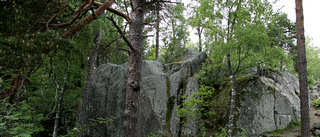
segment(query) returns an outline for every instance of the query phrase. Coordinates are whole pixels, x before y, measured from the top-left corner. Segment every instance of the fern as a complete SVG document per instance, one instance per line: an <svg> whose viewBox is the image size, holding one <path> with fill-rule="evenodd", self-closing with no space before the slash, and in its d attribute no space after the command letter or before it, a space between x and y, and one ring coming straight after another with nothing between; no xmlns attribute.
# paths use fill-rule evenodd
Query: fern
<svg viewBox="0 0 320 137"><path fill-rule="evenodd" d="M41 114L37 114L33 111L31 107L27 106L26 102L25 101L20 103L20 106L11 104L5 99L0 102L1 104L0 113L2 114L0 117L0 136L16 136L29 137L33 134L43 130L42 126L40 126L40 120L42 119L42 115Z"/></svg>

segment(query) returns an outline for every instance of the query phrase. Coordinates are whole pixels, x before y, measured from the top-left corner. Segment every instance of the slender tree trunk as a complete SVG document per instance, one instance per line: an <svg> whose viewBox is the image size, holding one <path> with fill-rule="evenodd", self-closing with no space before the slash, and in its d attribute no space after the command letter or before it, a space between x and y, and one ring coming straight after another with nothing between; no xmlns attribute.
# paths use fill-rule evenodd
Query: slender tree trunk
<svg viewBox="0 0 320 137"><path fill-rule="evenodd" d="M67 75L68 77L70 63L71 59L71 53L70 55L68 63L67 61L67 66L64 78L63 84L61 89L61 93L59 94L59 98L57 104L57 108L56 112L55 121L53 133L53 135L51 136L56 137L57 137L58 134L57 134L59 126L60 112L60 108L62 101L63 96L66 89L65 90Z"/></svg>
<svg viewBox="0 0 320 137"><path fill-rule="evenodd" d="M58 128L59 126L60 112L60 108L62 101L63 96L64 94L64 90L62 89L61 93L59 95L59 100L58 100L56 113L54 126L53 135L51 136L56 137L57 137Z"/></svg>
<svg viewBox="0 0 320 137"><path fill-rule="evenodd" d="M156 56L155 60L157 60L159 56L159 36L160 28L159 30L160 20L160 4L159 0L157 0L156 10L158 11L156 11L157 17L156 32Z"/></svg>
<svg viewBox="0 0 320 137"><path fill-rule="evenodd" d="M300 92L300 96L301 122L301 136L304 137L310 137L310 124L309 105L308 87L307 76L307 67L306 56L305 45L304 26L304 22L303 11L302 0L296 0L296 13L297 31L297 35L298 53L298 57L299 77Z"/></svg>
<svg viewBox="0 0 320 137"><path fill-rule="evenodd" d="M202 39L201 38L202 30L200 26L200 24L197 28L199 41L199 51L202 52Z"/></svg>
<svg viewBox="0 0 320 137"><path fill-rule="evenodd" d="M96 46L93 50L89 58L87 68L88 75L86 79L86 87L82 92L81 97L82 103L80 107L78 109L78 117L77 121L83 129L84 128L86 127L83 125L88 125L88 109L89 111L88 104L89 103L88 100L89 92L91 88L93 77L94 68L96 64L99 47L100 42L101 38L101 27L96 34L94 41L96 45ZM78 136L81 137L85 136L86 133L80 132ZM83 131L86 132L86 129Z"/></svg>
<svg viewBox="0 0 320 137"><path fill-rule="evenodd" d="M144 0L132 0L132 11L130 16L131 20L129 34L129 39L134 49L131 50L129 54L128 65L128 77L126 93L126 104L124 114L124 137L139 137L138 117L139 111L139 100L140 90L141 72L142 60L143 44L144 12Z"/></svg>
<svg viewBox="0 0 320 137"><path fill-rule="evenodd" d="M176 26L175 22L176 22L175 18L172 17L171 25L172 31L172 41L171 39L172 43L172 53L170 54L175 55L177 52L178 54L178 46L176 40L177 42L176 37L176 35L175 26L176 28L175 24ZM174 60L173 58L172 60Z"/></svg>
<svg viewBox="0 0 320 137"><path fill-rule="evenodd" d="M233 127L234 113L235 107L235 103L236 89L235 91L236 86L235 82L236 82L234 74L232 72L231 59L230 61L231 56L230 53L228 53L227 58L227 65L229 73L231 84L231 97L230 108L229 117L228 128L229 128L228 132L228 136L231 137L232 135Z"/></svg>

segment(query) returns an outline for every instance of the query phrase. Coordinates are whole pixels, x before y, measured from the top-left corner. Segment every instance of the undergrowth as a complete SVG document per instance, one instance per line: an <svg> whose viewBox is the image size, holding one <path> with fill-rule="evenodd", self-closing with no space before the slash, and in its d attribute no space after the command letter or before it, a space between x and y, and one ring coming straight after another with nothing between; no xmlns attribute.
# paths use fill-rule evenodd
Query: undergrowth
<svg viewBox="0 0 320 137"><path fill-rule="evenodd" d="M318 109L319 107L320 109L320 99L315 99L317 100L312 100L312 101L314 108Z"/></svg>
<svg viewBox="0 0 320 137"><path fill-rule="evenodd" d="M281 129L278 129L271 131L266 132L266 133L271 134L279 134L284 132L285 131L289 131L293 129L294 127L301 126L301 120L297 120L299 121L292 121L285 127Z"/></svg>

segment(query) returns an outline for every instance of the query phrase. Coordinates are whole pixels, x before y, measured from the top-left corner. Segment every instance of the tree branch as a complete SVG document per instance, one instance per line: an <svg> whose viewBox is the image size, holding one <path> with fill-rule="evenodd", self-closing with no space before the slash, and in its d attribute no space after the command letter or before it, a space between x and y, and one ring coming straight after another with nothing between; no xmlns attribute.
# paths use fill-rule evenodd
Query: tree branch
<svg viewBox="0 0 320 137"><path fill-rule="evenodd" d="M112 6L111 8L110 6L106 8L107 10L113 13L122 17L126 19L128 23L129 22L130 24L131 21L129 17L130 16L128 16L125 14L117 10L112 8ZM94 2L94 6L95 5L99 6L103 4L99 2Z"/></svg>
<svg viewBox="0 0 320 137"><path fill-rule="evenodd" d="M126 53L130 53L130 51L126 49L122 48L120 48L118 49L128 52Z"/></svg>
<svg viewBox="0 0 320 137"><path fill-rule="evenodd" d="M177 2L167 1L159 1L165 3L177 4L181 4L183 7L184 3L180 2Z"/></svg>
<svg viewBox="0 0 320 137"><path fill-rule="evenodd" d="M121 30L121 29L116 23L113 18L113 16L109 17L107 17L113 24L117 29L119 34L121 35L124 40L127 44L130 49L133 50L134 50L134 48L130 42L124 35L124 34Z"/></svg>
<svg viewBox="0 0 320 137"><path fill-rule="evenodd" d="M110 41L105 44L100 44L100 46L104 46L100 48L100 49L109 47L112 43L116 41L122 37L122 35L121 35L116 38Z"/></svg>
<svg viewBox="0 0 320 137"><path fill-rule="evenodd" d="M103 13L105 10L113 4L114 0L109 0L105 2L100 6L99 7L94 13L94 15L92 14L87 16L78 23L72 28L63 34L62 37L67 38L71 37L77 33L79 31L86 25L90 23Z"/></svg>
<svg viewBox="0 0 320 137"><path fill-rule="evenodd" d="M87 1L83 1L83 2L80 7L79 10L76 11L76 16L73 17L69 22L60 24L52 24L51 23L50 28L56 29L57 28L61 28L69 26L72 24L80 17L81 13L81 12L85 11L84 8L86 7L87 3Z"/></svg>
<svg viewBox="0 0 320 137"><path fill-rule="evenodd" d="M246 58L248 53L249 53L249 47L246 52L244 57L241 59L240 56L240 51L239 54L239 62L237 68L235 72L235 74L239 72L241 62Z"/></svg>
<svg viewBox="0 0 320 137"><path fill-rule="evenodd" d="M70 0L67 0L64 4L63 6L58 13L50 18L46 23L46 29L50 28L49 27L49 23L54 20L55 20L58 15L61 14L64 9L69 1Z"/></svg>
<svg viewBox="0 0 320 137"><path fill-rule="evenodd" d="M95 1L94 0L90 0L89 4L88 4L82 9L86 10L90 8L94 3Z"/></svg>

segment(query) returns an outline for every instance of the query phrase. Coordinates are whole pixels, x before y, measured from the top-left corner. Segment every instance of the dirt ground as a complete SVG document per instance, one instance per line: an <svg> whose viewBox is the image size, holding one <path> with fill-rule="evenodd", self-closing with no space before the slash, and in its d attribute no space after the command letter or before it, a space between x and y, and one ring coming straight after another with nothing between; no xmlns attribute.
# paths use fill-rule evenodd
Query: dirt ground
<svg viewBox="0 0 320 137"><path fill-rule="evenodd" d="M271 135L269 136L285 137L300 137L300 126L297 126L292 129L288 131L285 131L281 133L277 133L276 135L268 134L268 136ZM311 129L313 128L313 124L318 121L320 121L320 117L316 116L315 114L318 112L320 112L320 109L315 109L311 104L310 110L310 114L311 118L310 121Z"/></svg>

